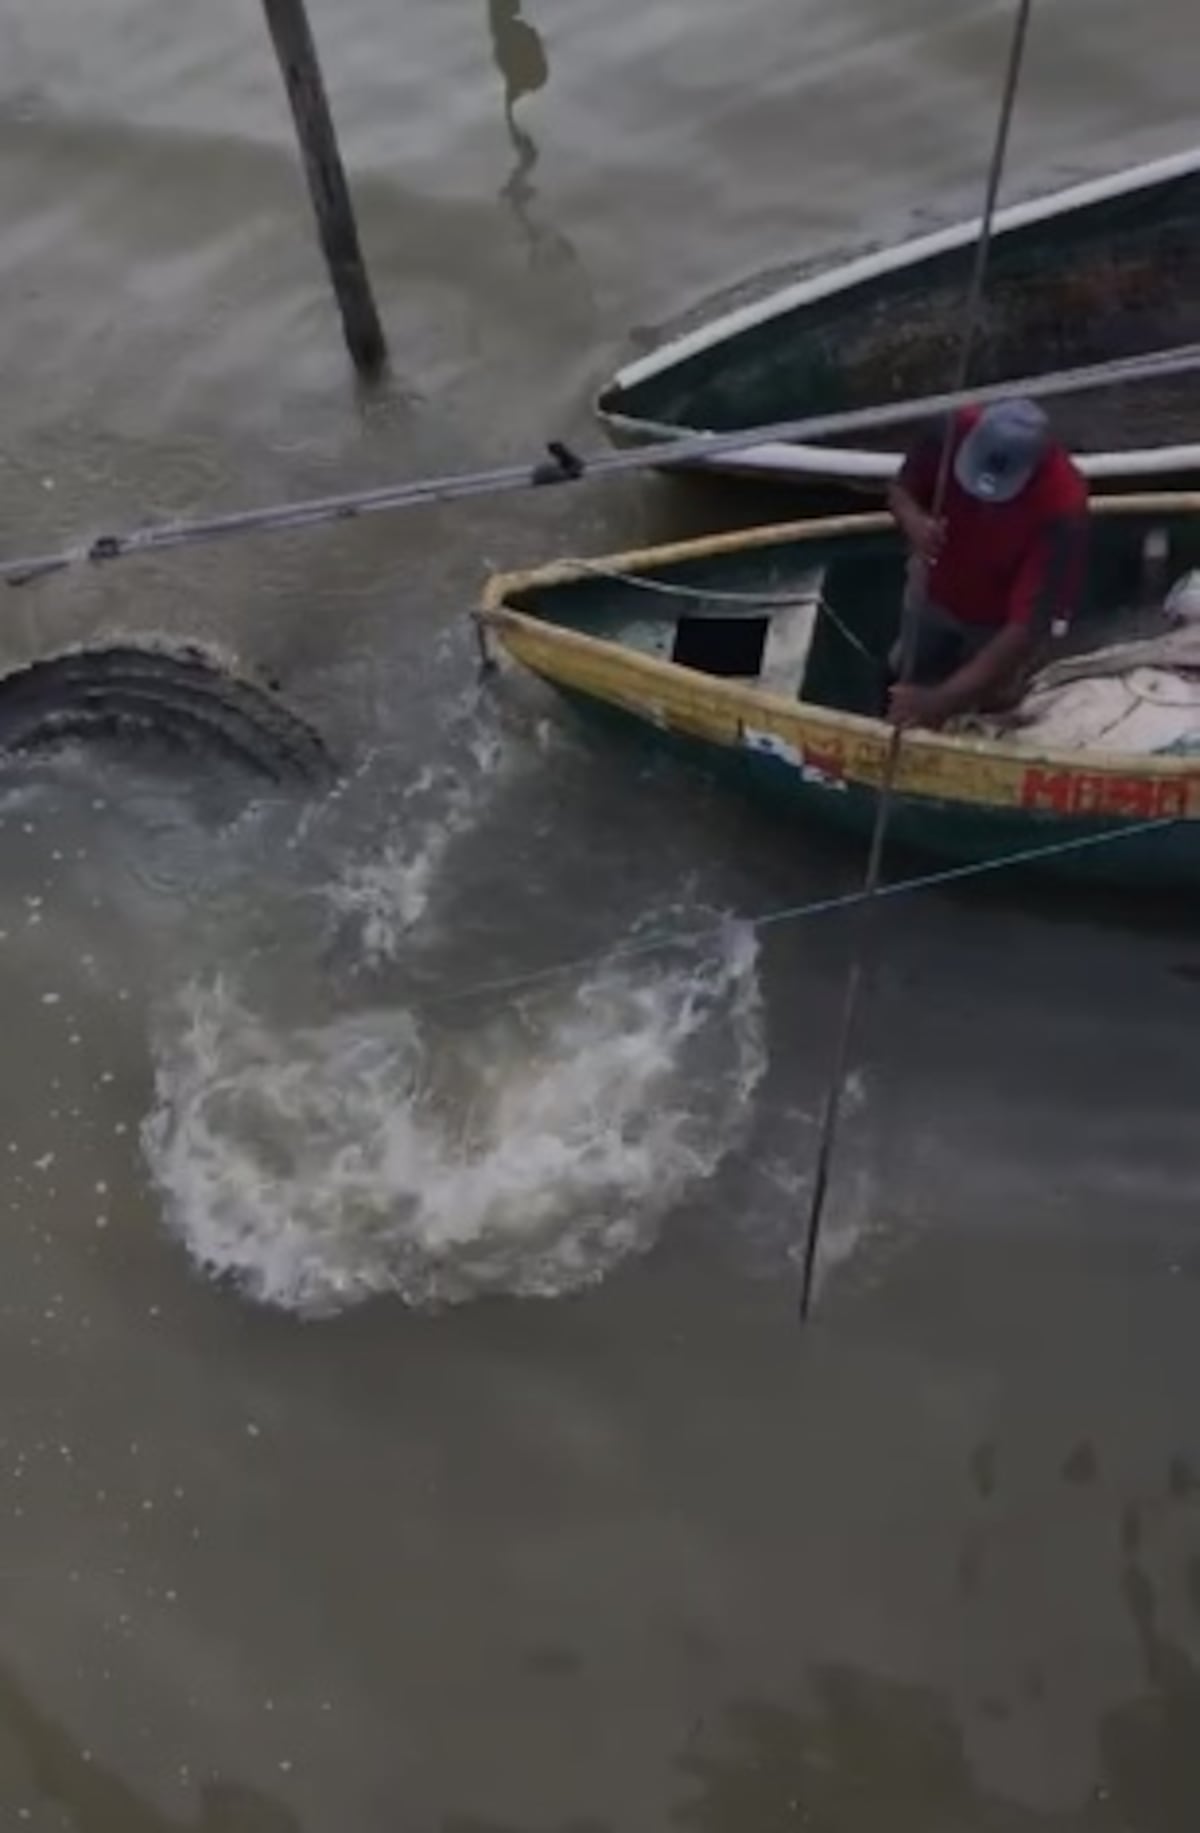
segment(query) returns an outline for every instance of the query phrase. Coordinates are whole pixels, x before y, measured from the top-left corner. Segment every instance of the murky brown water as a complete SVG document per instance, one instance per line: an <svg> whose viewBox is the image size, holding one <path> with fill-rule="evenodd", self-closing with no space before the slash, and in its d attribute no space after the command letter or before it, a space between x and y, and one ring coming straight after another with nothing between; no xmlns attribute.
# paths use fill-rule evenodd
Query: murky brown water
<svg viewBox="0 0 1200 1833"><path fill-rule="evenodd" d="M743 1833L1190 1832L1200 1821L1200 1488L1195 921L998 893L894 906L836 1192L830 1269L816 1328L797 1334L788 1247L804 1197L845 938L835 926L774 932L760 955L736 925L668 956L555 982L518 1008L468 991L499 972L593 954L686 906L745 914L849 880L855 863L679 774L577 733L549 701L516 686L479 694L464 616L486 566L625 541L696 517L679 495L649 482L220 549L40 587L5 603L5 658L116 630L204 635L278 675L353 767L332 805L251 809L230 827L174 783L81 760L0 781L5 1204L0 1242L0 1825L82 1833ZM725 290L971 205L989 140L1008 7L947 0L742 0L740 5L502 0L312 0L396 361L392 390L364 401L348 381L254 0L11 0L0 21L0 245L5 551L136 519L502 459L587 428L587 395L618 358ZM1189 143L1200 79L1192 0L1043 0L1032 39L1008 189L1023 193Z"/></svg>

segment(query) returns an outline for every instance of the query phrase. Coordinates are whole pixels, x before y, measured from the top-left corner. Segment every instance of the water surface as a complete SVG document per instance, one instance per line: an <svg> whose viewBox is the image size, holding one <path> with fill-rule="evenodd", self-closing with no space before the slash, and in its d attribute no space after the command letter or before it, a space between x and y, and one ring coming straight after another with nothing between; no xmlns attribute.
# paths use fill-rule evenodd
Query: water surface
<svg viewBox="0 0 1200 1833"><path fill-rule="evenodd" d="M1195 1131L1198 944L1187 914L985 892L896 905L855 1071L817 1325L797 1333L790 1247L803 1209L846 938L837 923L754 936L738 919L851 882L855 858L571 725L549 697L515 683L480 689L466 617L486 567L629 543L697 520L682 493L645 481L224 547L49 583L7 600L3 659L112 632L204 637L277 678L347 760L348 784L331 803L229 809L173 779L77 757L0 781L5 1227L0 1238L0 1800L5 1825L88 1833L427 1833L869 1832L1176 1833L1199 1820ZM534 455L548 436L591 440L587 399L614 364L721 298L973 207L987 156L1010 8L961 0L618 0L588 9L559 0L312 0L396 369L388 391L365 399L347 377L264 32L252 3L12 0L0 22L0 212L6 553L132 521ZM1193 137L1200 43L1185 0L1045 0L1035 21L1005 192L1015 197L1185 146ZM580 958L595 962L514 999L477 990L497 977ZM612 951L682 919L689 935L659 956Z"/></svg>

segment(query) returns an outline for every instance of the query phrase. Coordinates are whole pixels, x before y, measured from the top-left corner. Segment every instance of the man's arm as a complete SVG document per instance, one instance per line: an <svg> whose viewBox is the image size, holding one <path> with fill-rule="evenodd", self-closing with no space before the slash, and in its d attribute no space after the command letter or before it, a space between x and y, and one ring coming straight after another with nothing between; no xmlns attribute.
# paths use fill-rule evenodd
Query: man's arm
<svg viewBox="0 0 1200 1833"><path fill-rule="evenodd" d="M944 682L932 688L897 686L892 692L890 705L893 721L903 726L937 726L959 713L984 704L1013 678L1050 634L1056 621L1070 621L1081 594L1086 571L1087 529L1086 511L1060 516L1047 523L1018 574L1009 604L1007 621L980 651Z"/></svg>
<svg viewBox="0 0 1200 1833"><path fill-rule="evenodd" d="M967 662L944 682L932 687L899 684L891 690L890 711L894 723L906 727L920 725L935 728L957 714L985 703L1014 676L1033 651L1035 644L1034 634L1027 626L1008 624L999 628L994 636Z"/></svg>
<svg viewBox="0 0 1200 1833"><path fill-rule="evenodd" d="M945 427L924 431L910 448L898 476L888 487L887 502L893 517L912 550L928 563L935 558L941 542L941 529L931 512L941 454L946 436Z"/></svg>
<svg viewBox="0 0 1200 1833"><path fill-rule="evenodd" d="M942 534L941 525L903 483L897 479L889 486L887 496L888 506L894 519L914 553L927 562L934 560L941 546Z"/></svg>

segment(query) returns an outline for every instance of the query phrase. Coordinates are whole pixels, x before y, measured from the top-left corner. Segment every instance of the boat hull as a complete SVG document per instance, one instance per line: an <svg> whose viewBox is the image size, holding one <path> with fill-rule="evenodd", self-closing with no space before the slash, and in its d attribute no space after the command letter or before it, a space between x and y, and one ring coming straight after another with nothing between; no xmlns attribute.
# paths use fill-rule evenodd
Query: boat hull
<svg viewBox="0 0 1200 1833"><path fill-rule="evenodd" d="M680 581L709 579L726 587L754 564L759 579L777 578L785 556L796 566L807 552L850 554L886 543L885 517L860 515L725 536L595 563L571 562L491 583L481 615L484 626L511 657L560 691L573 705L687 757L804 820L859 835L871 830L888 764L892 730L880 719L774 693L743 679L723 679L599 635L607 570L615 594L651 580L677 593ZM1025 862L1051 876L1146 889L1200 886L1200 756L1128 756L1095 752L1045 753L1001 742L914 731L901 745L889 831L895 844L943 861L980 862L1033 851L1044 856ZM1184 499L1142 498L1097 506L1102 519L1117 528L1128 514L1127 546L1133 553L1157 503L1165 520L1185 503L1187 537L1200 540L1200 495ZM574 627L563 627L578 599L583 607Z"/></svg>
<svg viewBox="0 0 1200 1833"><path fill-rule="evenodd" d="M914 399L940 391L953 371L966 281L979 224L969 221L833 268L721 317L626 366L598 396L597 411L614 442L624 444L768 425L783 420ZM1149 352L1200 337L1200 149L1002 210L997 217L971 378L980 386ZM1057 404L1059 427L1095 488L1106 493L1189 486L1200 476L1200 387L1184 382L1089 394ZM805 485L833 485L869 498L883 492L899 461L894 434L875 443L763 443L695 463L723 474Z"/></svg>
<svg viewBox="0 0 1200 1833"><path fill-rule="evenodd" d="M966 866L1012 860L1014 867L1049 882L1168 894L1200 888L1200 822L1143 829L1142 821L1125 821L1129 833L1113 838L1122 821L1111 816L1079 817L1043 810L965 805L953 798L894 796L888 824L889 853L908 853L916 862ZM744 752L647 725L638 715L600 703L572 689L559 688L560 698L583 723L630 741L639 741L728 786L732 793L746 795L801 831L824 830L862 841L870 837L877 816L878 790L859 784L837 787L814 779L781 759Z"/></svg>

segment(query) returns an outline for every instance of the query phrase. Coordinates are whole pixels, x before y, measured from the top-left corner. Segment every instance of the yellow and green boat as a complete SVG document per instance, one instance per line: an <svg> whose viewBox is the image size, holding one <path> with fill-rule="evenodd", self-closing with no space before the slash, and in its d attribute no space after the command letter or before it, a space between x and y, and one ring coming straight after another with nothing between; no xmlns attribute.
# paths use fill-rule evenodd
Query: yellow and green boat
<svg viewBox="0 0 1200 1833"><path fill-rule="evenodd" d="M872 825L893 734L881 712L885 656L898 627L906 559L887 516L860 514L743 531L596 560L570 560L489 581L479 618L489 640L577 704L678 748L788 806L803 818L862 832ZM1056 871L1138 886L1200 885L1200 745L1147 754L1087 749L1042 750L1013 735L905 734L899 757L890 832L898 843L954 861L979 861L1071 843L1046 864ZM1119 497L1094 503L1089 577L1079 629L1099 638L1145 598L1149 570L1159 583L1200 568L1200 493Z"/></svg>

